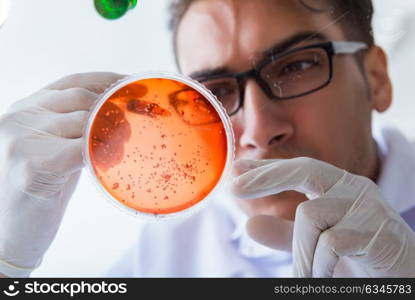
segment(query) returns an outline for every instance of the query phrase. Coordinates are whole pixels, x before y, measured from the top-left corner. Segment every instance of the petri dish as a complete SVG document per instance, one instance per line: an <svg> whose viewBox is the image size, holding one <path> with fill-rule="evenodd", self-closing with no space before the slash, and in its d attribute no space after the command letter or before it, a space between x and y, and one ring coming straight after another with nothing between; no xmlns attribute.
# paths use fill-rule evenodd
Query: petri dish
<svg viewBox="0 0 415 300"><path fill-rule="evenodd" d="M214 191L220 187L228 173L234 157L234 138L230 120L223 107L213 94L199 83L184 76L165 73L133 74L121 80L105 91L90 112L84 134L85 139L83 152L85 164L94 182L112 203L126 212L149 219L156 219L187 215L203 207Z"/></svg>

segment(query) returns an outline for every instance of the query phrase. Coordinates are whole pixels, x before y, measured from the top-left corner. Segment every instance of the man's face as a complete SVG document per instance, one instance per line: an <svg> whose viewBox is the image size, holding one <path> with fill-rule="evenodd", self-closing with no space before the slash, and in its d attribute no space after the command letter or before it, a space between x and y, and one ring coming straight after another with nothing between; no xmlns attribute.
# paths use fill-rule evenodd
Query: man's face
<svg viewBox="0 0 415 300"><path fill-rule="evenodd" d="M372 104L364 77L352 55L336 55L333 60L333 78L328 86L311 94L286 101L271 101L252 77L246 83L244 96L244 106L231 119L235 133L237 158L256 159L287 158L306 156L322 160L354 173L366 175L373 161L373 144L371 134L371 116ZM242 72L250 69L264 58L264 52L294 36L306 32L320 32L327 41L342 41L346 39L341 27L326 13L315 13L306 8L297 1L289 0L200 0L193 3L185 15L178 30L177 43L178 60L183 72L188 75L209 70L226 70L232 72ZM293 219L296 206L306 199L303 195L293 192L287 192L271 197L241 201L242 207L250 214L264 213ZM289 49L322 42L322 40L310 38L292 45Z"/></svg>

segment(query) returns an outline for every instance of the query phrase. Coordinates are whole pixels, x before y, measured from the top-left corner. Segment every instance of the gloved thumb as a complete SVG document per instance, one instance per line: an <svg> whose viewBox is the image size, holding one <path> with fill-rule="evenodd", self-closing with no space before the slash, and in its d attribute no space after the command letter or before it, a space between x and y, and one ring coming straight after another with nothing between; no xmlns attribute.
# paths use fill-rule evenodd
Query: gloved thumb
<svg viewBox="0 0 415 300"><path fill-rule="evenodd" d="M292 221L276 217L265 215L258 215L253 217L248 220L246 225L246 229L250 237L257 242L266 246L272 248L283 251L291 252L292 246L293 234L294 222Z"/></svg>

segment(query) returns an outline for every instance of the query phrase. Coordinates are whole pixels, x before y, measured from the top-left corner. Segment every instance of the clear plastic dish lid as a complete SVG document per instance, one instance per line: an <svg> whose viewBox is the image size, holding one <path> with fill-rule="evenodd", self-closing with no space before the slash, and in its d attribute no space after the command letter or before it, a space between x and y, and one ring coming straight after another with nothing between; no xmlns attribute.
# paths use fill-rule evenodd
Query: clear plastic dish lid
<svg viewBox="0 0 415 300"><path fill-rule="evenodd" d="M99 188L113 204L125 211L135 215L153 218L177 216L190 213L201 207L217 188L221 185L228 172L234 156L234 139L230 121L224 109L212 94L200 84L183 76L157 73L139 75L132 75L121 80L105 91L90 114L85 130L84 157L86 167Z"/></svg>

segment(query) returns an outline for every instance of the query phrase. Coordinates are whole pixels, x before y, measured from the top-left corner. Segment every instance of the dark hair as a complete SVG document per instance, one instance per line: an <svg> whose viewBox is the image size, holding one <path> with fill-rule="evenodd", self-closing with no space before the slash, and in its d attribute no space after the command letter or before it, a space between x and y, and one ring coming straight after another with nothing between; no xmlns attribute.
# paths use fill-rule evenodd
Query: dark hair
<svg viewBox="0 0 415 300"><path fill-rule="evenodd" d="M347 39L366 42L370 46L374 45L374 40L372 27L373 7L372 0L297 0L305 7L311 11L318 13L329 13L333 20L341 20L340 25L345 34ZM173 43L175 55L177 61L176 48L176 40L178 28L183 17L191 4L199 0L174 0L170 6L171 19L170 17L169 27L173 33ZM325 4L322 6L322 2Z"/></svg>

